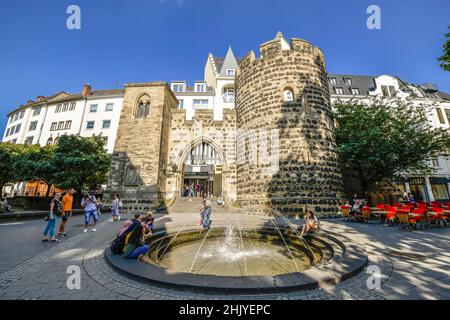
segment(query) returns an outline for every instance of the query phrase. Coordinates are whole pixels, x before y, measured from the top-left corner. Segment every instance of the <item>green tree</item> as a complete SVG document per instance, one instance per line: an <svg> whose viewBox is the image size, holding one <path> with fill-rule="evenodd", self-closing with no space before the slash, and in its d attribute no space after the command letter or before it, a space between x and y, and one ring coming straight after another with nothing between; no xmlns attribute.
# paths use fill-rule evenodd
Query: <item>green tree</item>
<svg viewBox="0 0 450 320"><path fill-rule="evenodd" d="M14 172L14 164L20 157L24 153L27 148L26 146L0 142L0 191L2 191L5 184L17 181Z"/></svg>
<svg viewBox="0 0 450 320"><path fill-rule="evenodd" d="M440 65L444 70L449 71L450 71L450 33L449 31L446 35L446 41L443 47L443 54L439 59L439 60L441 63ZM448 28L450 31L450 26Z"/></svg>
<svg viewBox="0 0 450 320"><path fill-rule="evenodd" d="M78 136L61 136L55 148L52 164L55 171L54 176L54 183L59 187L65 189L72 187L76 189L79 197L83 189L92 186L95 182L97 186L107 181L107 174L110 168L111 160L111 156L106 152L104 140L101 137L95 136L87 138Z"/></svg>
<svg viewBox="0 0 450 320"><path fill-rule="evenodd" d="M54 182L55 167L54 169L53 164L55 146L50 146L40 147L38 144L27 148L16 160L13 166L14 175L17 181L42 181L47 184L47 197L50 191L50 187Z"/></svg>
<svg viewBox="0 0 450 320"><path fill-rule="evenodd" d="M429 173L434 170L429 166L429 161L439 156L448 154L449 135L446 130L432 128L428 121L427 112L427 107L414 105L410 101L374 99L366 103L354 100L347 102L338 101L334 104L335 116L337 127L335 131L339 154L343 162L349 165L358 172L364 194L371 184L387 179L391 179L400 173L413 172Z"/></svg>

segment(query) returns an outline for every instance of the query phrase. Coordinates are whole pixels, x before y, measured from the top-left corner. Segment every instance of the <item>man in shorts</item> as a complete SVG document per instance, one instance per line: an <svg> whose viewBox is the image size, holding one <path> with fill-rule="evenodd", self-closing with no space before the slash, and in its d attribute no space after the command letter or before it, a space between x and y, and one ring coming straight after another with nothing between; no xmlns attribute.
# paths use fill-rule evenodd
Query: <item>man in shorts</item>
<svg viewBox="0 0 450 320"><path fill-rule="evenodd" d="M93 218L94 222L93 227L91 231L96 233L96 229L95 227L98 220L97 209L97 201L94 195L89 195L89 193L85 193L83 198L81 202L81 206L84 208L85 218L85 228L84 233L88 232L88 228L90 221L91 217Z"/></svg>
<svg viewBox="0 0 450 320"><path fill-rule="evenodd" d="M68 219L72 214L73 200L73 195L76 191L72 188L70 188L62 199L62 221L59 230L58 235L66 238L66 234L65 230Z"/></svg>

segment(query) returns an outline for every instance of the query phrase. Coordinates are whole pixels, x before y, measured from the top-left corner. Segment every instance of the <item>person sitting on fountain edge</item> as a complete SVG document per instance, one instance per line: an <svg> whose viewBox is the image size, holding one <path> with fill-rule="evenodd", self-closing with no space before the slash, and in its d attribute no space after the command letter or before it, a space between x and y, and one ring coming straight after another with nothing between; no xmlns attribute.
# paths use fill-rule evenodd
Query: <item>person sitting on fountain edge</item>
<svg viewBox="0 0 450 320"><path fill-rule="evenodd" d="M148 253L150 249L149 245L145 245L145 239L144 230L142 224L136 224L133 230L127 237L126 242L125 249L124 247L123 257L127 259L137 259L142 262L144 255Z"/></svg>
<svg viewBox="0 0 450 320"><path fill-rule="evenodd" d="M303 236L312 231L320 229L320 222L312 211L308 211L305 217L305 224L303 227L302 231L301 236Z"/></svg>

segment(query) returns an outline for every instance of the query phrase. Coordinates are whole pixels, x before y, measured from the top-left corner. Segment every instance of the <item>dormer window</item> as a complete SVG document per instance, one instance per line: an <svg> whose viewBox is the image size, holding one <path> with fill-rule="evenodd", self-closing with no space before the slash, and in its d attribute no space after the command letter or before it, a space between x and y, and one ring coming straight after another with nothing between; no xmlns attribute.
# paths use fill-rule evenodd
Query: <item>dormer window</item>
<svg viewBox="0 0 450 320"><path fill-rule="evenodd" d="M336 83L336 78L330 78L330 83L332 86L336 86L337 82Z"/></svg>
<svg viewBox="0 0 450 320"><path fill-rule="evenodd" d="M227 76L231 76L229 77L235 76L235 69L227 69L226 72Z"/></svg>
<svg viewBox="0 0 450 320"><path fill-rule="evenodd" d="M350 78L345 78L344 80L346 85L348 86L352 86L352 79Z"/></svg>
<svg viewBox="0 0 450 320"><path fill-rule="evenodd" d="M185 84L183 83L174 83L173 82L172 87L173 92L184 92L185 90Z"/></svg>
<svg viewBox="0 0 450 320"><path fill-rule="evenodd" d="M337 95L344 95L344 92L342 87L338 87L334 89L336 90L335 91Z"/></svg>
<svg viewBox="0 0 450 320"><path fill-rule="evenodd" d="M196 83L195 86L195 92L206 92L206 84L204 83Z"/></svg>
<svg viewBox="0 0 450 320"><path fill-rule="evenodd" d="M292 90L290 89L285 89L283 93L283 98L285 102L293 102L294 100L294 95Z"/></svg>

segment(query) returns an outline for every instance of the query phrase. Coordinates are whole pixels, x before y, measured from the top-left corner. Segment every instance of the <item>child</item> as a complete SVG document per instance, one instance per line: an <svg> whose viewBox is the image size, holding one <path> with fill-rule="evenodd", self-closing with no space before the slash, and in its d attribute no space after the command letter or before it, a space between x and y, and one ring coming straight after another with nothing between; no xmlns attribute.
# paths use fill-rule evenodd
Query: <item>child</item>
<svg viewBox="0 0 450 320"><path fill-rule="evenodd" d="M154 225L154 218L152 213L150 211L143 219L143 221L144 231L146 235L151 235Z"/></svg>

